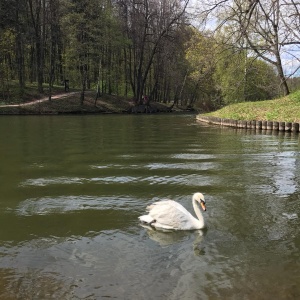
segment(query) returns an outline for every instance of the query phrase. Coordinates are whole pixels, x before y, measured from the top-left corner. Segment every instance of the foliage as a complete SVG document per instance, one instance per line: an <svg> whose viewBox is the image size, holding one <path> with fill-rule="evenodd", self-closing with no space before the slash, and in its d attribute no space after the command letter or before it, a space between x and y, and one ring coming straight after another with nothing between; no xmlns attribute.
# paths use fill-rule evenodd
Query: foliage
<svg viewBox="0 0 300 300"><path fill-rule="evenodd" d="M272 121L295 122L300 122L300 112L299 108L300 96L300 91L292 93L288 96L272 100L268 100L256 102L246 102L234 104L229 105L217 111L207 114L207 115L221 118L225 118L241 120L267 120Z"/></svg>
<svg viewBox="0 0 300 300"><path fill-rule="evenodd" d="M218 84L222 94L223 99L226 104L244 101L256 101L266 99L271 99L278 95L276 92L276 88L279 84L276 75L276 73L268 63L254 57L248 56L247 51L235 51L231 49L226 49L218 54L218 61L216 65L216 71L214 75L215 80Z"/></svg>
<svg viewBox="0 0 300 300"><path fill-rule="evenodd" d="M220 45L220 41L211 39L194 30L192 38L188 42L188 47L186 51L186 58L189 64L189 81L194 83L198 91L198 98L202 99L202 108L205 109L209 102L210 108L218 108L223 104L227 104L245 101L256 101L264 99L271 99L278 95L276 87L279 85L276 73L271 65L255 57L251 57L246 51L241 51L235 47L229 47L225 45Z"/></svg>
<svg viewBox="0 0 300 300"><path fill-rule="evenodd" d="M213 0L199 0L202 10L201 15L211 24L217 24L214 33L224 36L223 43L229 46L234 46L240 50L247 50L252 52L251 56L255 55L266 62L273 65L280 80L280 87L285 96L290 93L286 72L293 76L299 69L299 55L300 45L299 28L300 24L299 13L299 4L297 1L265 0L246 1L240 0L225 0L221 1ZM293 62L287 69L284 65L287 58ZM209 19L212 18L214 22Z"/></svg>
<svg viewBox="0 0 300 300"><path fill-rule="evenodd" d="M8 28L2 31L2 39L0 39L0 49L3 49L0 53L0 75L1 85L3 88L3 90L7 90L12 76L12 71L10 67L9 60L13 60L14 58L14 46L15 34L13 30Z"/></svg>
<svg viewBox="0 0 300 300"><path fill-rule="evenodd" d="M189 64L189 82L193 83L197 99L201 99L201 105L202 109L208 109L217 108L221 105L217 86L214 80L214 75L216 67L216 59L217 45L213 41L202 34L199 31L193 30L193 34L190 40L187 42L186 59Z"/></svg>
<svg viewBox="0 0 300 300"><path fill-rule="evenodd" d="M144 95L148 95L151 101L171 103L175 105L191 106L206 110L213 110L225 104L243 101L249 101L272 98L277 94L279 84L273 69L268 63L254 58L253 51L249 53L234 44L234 38L229 44L219 42L228 38L228 30L219 32L218 40L212 38L211 33L194 28L188 24L187 4L189 0L146 0L142 1L120 0L11 0L9 9L6 0L0 0L0 97L5 101L11 101L12 89L17 89L19 93L13 93L13 99L18 94L24 101L26 97L26 86L37 81L37 89L40 95L44 95L45 91L50 95L55 92L54 85L62 85L64 80L68 80L71 88L81 89L81 103L83 105L85 90L97 89L97 96L105 94L133 97L137 102L141 102ZM18 88L12 83L18 81Z"/></svg>

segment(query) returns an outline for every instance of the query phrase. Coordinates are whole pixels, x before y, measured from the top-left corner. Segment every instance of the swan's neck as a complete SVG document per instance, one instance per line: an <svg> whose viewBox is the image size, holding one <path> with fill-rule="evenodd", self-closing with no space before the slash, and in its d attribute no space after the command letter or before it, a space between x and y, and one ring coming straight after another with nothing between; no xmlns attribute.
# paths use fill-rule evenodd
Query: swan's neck
<svg viewBox="0 0 300 300"><path fill-rule="evenodd" d="M197 221L197 225L199 226L199 229L204 227L204 219L200 209L198 205L196 200L194 198L193 200L193 207L196 215L198 219L199 220L195 220Z"/></svg>

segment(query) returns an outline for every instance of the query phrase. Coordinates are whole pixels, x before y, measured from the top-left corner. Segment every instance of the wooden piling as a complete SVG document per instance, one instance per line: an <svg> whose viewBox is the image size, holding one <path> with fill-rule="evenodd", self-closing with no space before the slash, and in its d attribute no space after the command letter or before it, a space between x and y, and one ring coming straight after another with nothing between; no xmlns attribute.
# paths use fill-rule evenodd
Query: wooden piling
<svg viewBox="0 0 300 300"><path fill-rule="evenodd" d="M299 123L294 123L293 121L291 130L294 132L298 132L299 130Z"/></svg>
<svg viewBox="0 0 300 300"><path fill-rule="evenodd" d="M271 121L267 121L267 130L272 130L273 128L273 122Z"/></svg>
<svg viewBox="0 0 300 300"><path fill-rule="evenodd" d="M279 129L277 130L281 131L284 131L285 129L285 122L279 122Z"/></svg>
<svg viewBox="0 0 300 300"><path fill-rule="evenodd" d="M227 119L225 118L211 117L198 115L196 118L198 120L205 123L224 126L228 127L259 130L271 130L275 133L282 132L291 132L296 133L300 132L300 123L294 122L286 122L268 121L262 120L264 121L259 121L254 120L250 121L242 120Z"/></svg>
<svg viewBox="0 0 300 300"><path fill-rule="evenodd" d="M286 132L290 132L292 128L292 123L290 122L285 122L285 130Z"/></svg>
<svg viewBox="0 0 300 300"><path fill-rule="evenodd" d="M262 128L262 121L256 121L256 128L257 130L261 130Z"/></svg>
<svg viewBox="0 0 300 300"><path fill-rule="evenodd" d="M279 129L279 122L274 121L273 124L273 129L274 131L278 131Z"/></svg>

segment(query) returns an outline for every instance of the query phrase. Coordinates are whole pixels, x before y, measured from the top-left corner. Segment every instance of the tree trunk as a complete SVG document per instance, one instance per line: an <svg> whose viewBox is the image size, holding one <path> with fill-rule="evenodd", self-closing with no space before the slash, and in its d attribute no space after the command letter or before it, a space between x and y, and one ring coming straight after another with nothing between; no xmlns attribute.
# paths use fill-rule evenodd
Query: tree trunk
<svg viewBox="0 0 300 300"><path fill-rule="evenodd" d="M80 67L82 83L82 87L80 99L80 104L83 105L85 96L86 85L87 75L87 66L86 64Z"/></svg>
<svg viewBox="0 0 300 300"><path fill-rule="evenodd" d="M41 94L43 91L43 47L41 33L42 30L41 25L41 8L42 10L41 4L41 0L37 0L35 4L36 5L34 5L32 0L29 0L28 2L30 9L31 20L34 28L35 34L36 58L37 78L38 86L38 90Z"/></svg>
<svg viewBox="0 0 300 300"><path fill-rule="evenodd" d="M22 95L24 90L25 85L25 81L24 62L23 43L22 39L22 35L20 31L19 8L19 1L17 1L16 14L17 33L16 36L16 51L18 72L19 86Z"/></svg>
<svg viewBox="0 0 300 300"><path fill-rule="evenodd" d="M282 63L280 55L277 52L276 57L277 63L276 65L277 69L281 84L283 90L283 94L286 96L290 94L289 88L288 86L286 77L285 77L282 65Z"/></svg>

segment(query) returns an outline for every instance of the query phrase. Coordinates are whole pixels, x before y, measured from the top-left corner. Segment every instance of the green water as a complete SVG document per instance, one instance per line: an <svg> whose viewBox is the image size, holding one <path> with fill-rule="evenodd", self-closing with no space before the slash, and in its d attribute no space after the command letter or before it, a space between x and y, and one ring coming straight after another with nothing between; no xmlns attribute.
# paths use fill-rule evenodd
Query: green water
<svg viewBox="0 0 300 300"><path fill-rule="evenodd" d="M193 115L165 115L0 117L1 144L0 149L0 299L7 299L245 299L300 299L300 169L299 136L291 134L258 133L204 125L196 121ZM192 211L191 195L198 190L205 195L207 206L204 216L207 226L205 231L179 232L158 232L139 226L138 217L151 202L170 197Z"/></svg>

